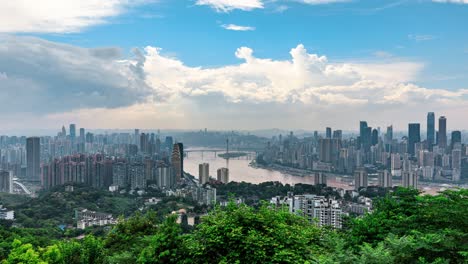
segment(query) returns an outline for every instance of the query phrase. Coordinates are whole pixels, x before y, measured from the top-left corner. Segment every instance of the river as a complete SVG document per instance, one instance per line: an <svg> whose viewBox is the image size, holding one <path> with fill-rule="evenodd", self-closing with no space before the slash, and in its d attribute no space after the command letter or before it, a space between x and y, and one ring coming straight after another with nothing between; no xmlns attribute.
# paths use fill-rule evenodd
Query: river
<svg viewBox="0 0 468 264"><path fill-rule="evenodd" d="M282 172L270 170L262 168L254 168L248 165L254 157L254 153L250 153L250 155L238 158L229 159L229 180L239 182L245 181L251 183L258 183L272 181L278 181L284 184L291 184L302 183L313 184L314 179L310 176L297 176ZM217 156L217 155L225 152L221 150L215 154L215 152L205 152L199 151L191 152L189 148L187 154L184 160L184 170L198 178L198 167L200 163L209 163L210 176L216 178L217 169L223 167L227 167L226 160Z"/></svg>
<svg viewBox="0 0 468 264"><path fill-rule="evenodd" d="M251 153L246 157L234 158L229 160L229 180L237 182L247 182L256 184L271 181L277 181L286 184L295 184L299 183L310 184L314 184L314 178L312 173L302 172L303 175L299 175L285 171L273 170L262 168L256 168L248 166L254 157L255 153ZM193 153L189 147L187 155L184 160L184 170L189 173L198 178L198 167L200 163L209 163L210 176L216 178L217 169L223 167L227 167L226 160L217 156L217 154L225 153L223 149L217 152L205 151L200 151L205 148L197 148ZM327 173L327 185L347 189L354 189L350 184L354 179L350 176L343 176ZM430 194L435 194L440 191L449 188L457 187L466 188L466 185L457 185L422 182L419 182L419 189L425 193ZM369 184L374 185L377 183L375 178L369 178ZM400 181L394 179L394 185L400 185Z"/></svg>

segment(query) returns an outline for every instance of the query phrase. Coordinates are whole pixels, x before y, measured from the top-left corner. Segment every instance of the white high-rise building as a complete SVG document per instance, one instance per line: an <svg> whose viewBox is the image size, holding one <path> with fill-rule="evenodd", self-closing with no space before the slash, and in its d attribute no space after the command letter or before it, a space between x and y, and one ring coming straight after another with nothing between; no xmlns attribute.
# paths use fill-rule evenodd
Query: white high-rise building
<svg viewBox="0 0 468 264"><path fill-rule="evenodd" d="M282 199L279 197L275 197L271 199L271 203L278 205L284 205L288 206L291 213L301 214L307 218L311 222L315 222L319 226L331 226L335 228L342 228L342 216L343 214L341 206L337 200L329 199L322 196L310 195L297 195L293 196L287 196Z"/></svg>
<svg viewBox="0 0 468 264"><path fill-rule="evenodd" d="M392 175L399 176L401 176L401 159L400 154L396 153L392 153L391 156L391 171Z"/></svg>

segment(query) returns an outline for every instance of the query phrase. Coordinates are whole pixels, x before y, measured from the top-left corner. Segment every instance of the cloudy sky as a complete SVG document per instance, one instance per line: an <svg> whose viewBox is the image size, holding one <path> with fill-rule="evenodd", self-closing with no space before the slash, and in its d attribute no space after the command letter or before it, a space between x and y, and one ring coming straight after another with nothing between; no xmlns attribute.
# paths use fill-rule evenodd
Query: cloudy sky
<svg viewBox="0 0 468 264"><path fill-rule="evenodd" d="M323 130L325 126L348 130L357 130L359 120L366 120L373 126L394 125L396 130L406 130L408 122L420 122L425 125L426 112L431 111L447 116L449 129L468 129L468 0L403 0L397 1L363 0L42 0L0 1L0 121L2 130L51 129L73 122L80 127L93 128L259 129L270 128Z"/></svg>

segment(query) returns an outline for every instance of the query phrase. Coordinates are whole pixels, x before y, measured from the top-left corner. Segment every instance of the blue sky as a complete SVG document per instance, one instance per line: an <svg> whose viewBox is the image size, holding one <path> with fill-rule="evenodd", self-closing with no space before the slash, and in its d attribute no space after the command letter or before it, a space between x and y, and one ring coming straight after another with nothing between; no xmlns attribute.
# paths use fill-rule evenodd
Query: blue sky
<svg viewBox="0 0 468 264"><path fill-rule="evenodd" d="M456 120L463 120L460 112L465 109L468 85L468 0L443 1L420 0L396 1L373 1L261 0L158 0L115 1L107 6L91 2L88 6L71 11L64 7L58 9L63 15L44 12L43 17L28 18L21 10L7 18L0 19L0 29L10 40L35 42L44 40L58 45L67 44L76 49L120 49L120 56L107 58L112 62L126 61L130 64L136 64L132 50L136 47L145 59L142 71L146 74L142 81L148 86L148 92L135 96L135 100L114 104L101 104L94 100L68 108L58 107L56 111L47 110L42 113L43 124L53 126L67 118L74 118L91 126L97 126L103 122L94 123L86 119L84 111L124 111L128 108L151 104L166 113L171 111L181 118L179 128L191 128L197 125L220 128L226 125L222 120L213 121L212 110L229 116L233 113L240 112L232 126L249 129L287 126L296 128L317 129L324 125L334 125L352 129L354 123L333 118L330 124L317 116L336 115L336 104L348 106L355 124L359 119L368 118L382 126L386 123L396 123L402 126L411 121L422 121L427 110L457 115ZM290 51L301 44L306 53L326 57L326 62L320 61L309 62L323 71L320 77L310 79L301 73L302 81L282 95L283 88L272 79L278 69L273 66L264 72L256 72L254 82L242 68L251 56L236 56L236 50L242 47L251 49L255 58L268 60L250 67L270 67L267 61L292 62ZM275 120L259 123L252 119L245 118L247 109L266 108L272 111L281 111L278 115L279 124ZM167 72L157 72L162 66L156 63L163 59L178 66L163 68L171 73L177 67L176 77L193 75L182 84L174 79L167 79ZM166 127L172 125L166 120L137 118L140 122L128 125L148 125ZM292 116L305 111L320 112L321 115L309 116L312 125L306 125L297 118L290 122ZM348 74L358 74L331 78L330 74L335 68L345 69ZM392 117L404 109L415 112L414 116L399 119ZM365 81L378 82L379 94L372 93ZM231 80L230 86L217 89L213 87L225 84L211 80L224 78ZM364 87L364 93L349 95L350 87ZM12 77L11 70L0 64L0 73ZM19 8L10 3L5 12L16 12ZM310 65L305 67L306 75L314 76L315 70L311 70ZM30 19L31 23L10 23L16 19ZM31 117L34 111L28 110L16 114ZM48 0L42 4L53 7L58 1ZM151 55L145 47L158 48L158 52ZM216 104L213 100L225 101L224 106L209 107ZM20 0L28 5L34 11L34 1ZM421 105L409 105L408 100L421 101ZM286 107L293 108L288 115L281 110ZM399 98L395 99L392 90L398 90ZM189 109L185 115L180 116L181 109ZM301 94L314 94L306 98L299 98ZM369 116L372 110L383 114ZM227 30L229 26L245 30ZM171 107L175 102L181 106L177 109ZM205 69L213 69L218 71L214 74ZM13 120L7 120L13 126L17 126ZM207 77L199 81L197 75ZM156 61L151 69L151 59ZM253 86L260 90L252 92ZM117 125L111 122L105 126Z"/></svg>
<svg viewBox="0 0 468 264"><path fill-rule="evenodd" d="M239 63L233 54L238 47L247 46L255 50L256 56L278 59L287 59L289 50L300 42L312 51L321 54L327 54L329 58L337 61L345 59L374 59L377 52L385 52L398 57L405 57L424 62L428 65L419 81L428 86L442 85L455 88L463 83L468 83L468 76L464 73L468 72L468 5L435 3L430 1L356 1L319 5L309 5L291 1L280 1L265 4L264 8L250 11L236 10L229 12L216 12L208 6L195 5L195 1L179 0L162 0L157 3L151 3L135 7L120 16L109 19L108 23L84 29L80 32L71 34L38 34L43 38L85 47L118 46L128 51L133 47L157 46L163 48L163 52L180 59L188 65L208 67ZM232 31L222 28L223 23L255 27L254 31ZM285 5L287 9L281 12L276 9ZM425 82L426 78L433 79Z"/></svg>

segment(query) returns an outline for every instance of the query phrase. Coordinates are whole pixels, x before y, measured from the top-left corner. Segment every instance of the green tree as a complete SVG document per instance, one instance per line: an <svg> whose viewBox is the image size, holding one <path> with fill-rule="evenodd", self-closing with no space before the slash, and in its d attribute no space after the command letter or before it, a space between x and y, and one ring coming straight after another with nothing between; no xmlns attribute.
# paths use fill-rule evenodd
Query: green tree
<svg viewBox="0 0 468 264"><path fill-rule="evenodd" d="M40 254L34 249L32 245L28 243L24 244L19 240L15 239L12 244L12 249L7 259L2 261L2 264L15 264L19 263L24 264L40 264L44 263L45 264L47 262L42 261L40 257Z"/></svg>
<svg viewBox="0 0 468 264"><path fill-rule="evenodd" d="M204 218L201 223L187 240L187 247L192 259L193 263L305 263L318 255L319 248L318 244L321 234L320 230L312 224L308 223L304 218L294 215L283 209L276 210L269 208L265 203L260 209L256 210L245 205L235 205L232 201L225 209L217 208Z"/></svg>
<svg viewBox="0 0 468 264"><path fill-rule="evenodd" d="M179 263L182 261L188 261L187 256L183 247L183 243L182 228L176 223L177 215L171 215L159 226L157 232L153 235L146 238L150 241L148 246L142 251L138 259L139 263L149 264L162 263Z"/></svg>

